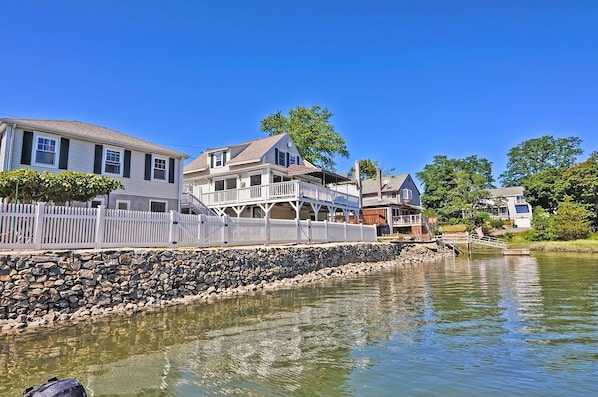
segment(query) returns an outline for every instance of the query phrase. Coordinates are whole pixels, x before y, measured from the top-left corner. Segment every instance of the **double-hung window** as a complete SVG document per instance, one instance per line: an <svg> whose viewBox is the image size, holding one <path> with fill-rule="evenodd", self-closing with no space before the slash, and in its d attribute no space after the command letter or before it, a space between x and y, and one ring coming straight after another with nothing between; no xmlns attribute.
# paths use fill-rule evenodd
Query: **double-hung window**
<svg viewBox="0 0 598 397"><path fill-rule="evenodd" d="M406 188L402 190L402 199L405 201L411 200L412 198L412 190Z"/></svg>
<svg viewBox="0 0 598 397"><path fill-rule="evenodd" d="M287 167L286 160L287 153L282 151L278 151L278 165L284 166Z"/></svg>
<svg viewBox="0 0 598 397"><path fill-rule="evenodd" d="M122 163L123 159L122 152L118 150L110 149L105 149L104 173L109 174L121 175L122 171Z"/></svg>
<svg viewBox="0 0 598 397"><path fill-rule="evenodd" d="M223 152L219 152L219 153L214 154L214 166L217 167L222 167L223 165Z"/></svg>
<svg viewBox="0 0 598 397"><path fill-rule="evenodd" d="M166 180L167 172L167 160L162 158L159 158L155 157L154 160L153 179L160 180Z"/></svg>
<svg viewBox="0 0 598 397"><path fill-rule="evenodd" d="M57 139L42 136L38 136L36 141L35 158L35 164L39 165L50 166L56 166L57 162Z"/></svg>

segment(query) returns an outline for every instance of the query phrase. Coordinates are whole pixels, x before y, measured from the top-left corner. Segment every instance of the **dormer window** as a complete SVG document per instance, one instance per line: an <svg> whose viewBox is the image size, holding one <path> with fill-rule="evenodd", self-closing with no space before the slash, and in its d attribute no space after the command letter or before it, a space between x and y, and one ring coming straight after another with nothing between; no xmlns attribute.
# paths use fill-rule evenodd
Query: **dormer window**
<svg viewBox="0 0 598 397"><path fill-rule="evenodd" d="M408 201L412 199L412 190L406 188L402 190L402 198L404 201Z"/></svg>
<svg viewBox="0 0 598 397"><path fill-rule="evenodd" d="M215 168L222 167L225 165L226 159L226 152L222 151L224 152L217 152L210 155L210 160L211 168Z"/></svg>

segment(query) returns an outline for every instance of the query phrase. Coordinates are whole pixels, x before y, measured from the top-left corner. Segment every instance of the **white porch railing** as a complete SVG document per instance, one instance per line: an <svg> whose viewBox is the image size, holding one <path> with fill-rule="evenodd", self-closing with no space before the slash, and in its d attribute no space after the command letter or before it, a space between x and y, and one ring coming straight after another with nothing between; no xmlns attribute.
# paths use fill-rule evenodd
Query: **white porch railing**
<svg viewBox="0 0 598 397"><path fill-rule="evenodd" d="M233 205L245 205L255 203L292 201L306 199L341 207L359 209L359 197L329 189L323 186L317 185L295 180L286 182L275 183L267 185L262 185L212 192L200 192L194 189L193 194L208 206L213 207Z"/></svg>
<svg viewBox="0 0 598 397"><path fill-rule="evenodd" d="M419 225L423 225L422 215L420 214L416 214L414 215L407 215L393 216L393 226L406 226Z"/></svg>
<svg viewBox="0 0 598 397"><path fill-rule="evenodd" d="M157 247L194 246L216 246L257 244L368 241L376 241L376 227L357 224L271 219L235 218L201 215L181 214L175 211L164 213L107 209L102 206L98 208L85 208L53 206L40 203L35 205L31 204L0 204L0 249L61 249L84 248Z"/></svg>

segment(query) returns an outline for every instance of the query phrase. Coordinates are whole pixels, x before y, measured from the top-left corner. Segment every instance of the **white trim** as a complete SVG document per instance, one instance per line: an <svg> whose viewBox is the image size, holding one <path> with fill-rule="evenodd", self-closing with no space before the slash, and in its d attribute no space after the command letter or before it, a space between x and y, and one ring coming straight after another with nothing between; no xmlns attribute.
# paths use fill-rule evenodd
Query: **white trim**
<svg viewBox="0 0 598 397"><path fill-rule="evenodd" d="M55 135L47 134L41 134L38 132L34 132L33 135L32 151L31 155L32 157L31 161L32 165L42 167L53 168L57 168L59 160L60 153L60 137ZM37 163L36 158L37 150L40 138L55 141L54 161L52 164L46 163Z"/></svg>
<svg viewBox="0 0 598 397"><path fill-rule="evenodd" d="M122 176L124 167L124 149L114 147L104 146L103 150L102 163L102 175L117 176ZM117 152L119 153L119 173L106 172L106 161L108 151Z"/></svg>
<svg viewBox="0 0 598 397"><path fill-rule="evenodd" d="M168 212L168 201L164 200L149 199L149 211L152 211L152 203L163 203L165 208L164 212ZM153 212L158 212L156 211L155 211Z"/></svg>
<svg viewBox="0 0 598 397"><path fill-rule="evenodd" d="M116 200L115 205L116 209L119 209L130 210L130 200ZM124 204L122 203L126 204L126 208L119 208L119 204Z"/></svg>
<svg viewBox="0 0 598 397"><path fill-rule="evenodd" d="M97 206L95 207L93 206L93 202L98 202L100 206L101 205L105 205L105 197L98 196L87 202L87 207L90 208L97 208Z"/></svg>
<svg viewBox="0 0 598 397"><path fill-rule="evenodd" d="M168 182L169 170L168 171L169 163L169 159L161 156L153 155L152 156L152 175L151 173L152 180L162 182ZM164 177L163 179L157 178L155 177L156 165L156 160L159 160L164 161Z"/></svg>

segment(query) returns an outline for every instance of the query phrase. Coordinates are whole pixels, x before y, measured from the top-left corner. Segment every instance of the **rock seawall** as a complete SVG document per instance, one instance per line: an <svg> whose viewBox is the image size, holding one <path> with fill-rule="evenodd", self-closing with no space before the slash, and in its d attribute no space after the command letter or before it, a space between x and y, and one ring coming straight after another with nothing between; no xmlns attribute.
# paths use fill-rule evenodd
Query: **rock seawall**
<svg viewBox="0 0 598 397"><path fill-rule="evenodd" d="M75 320L116 311L134 310L195 299L203 299L302 282L310 282L327 277L364 272L396 264L397 258L402 262L418 262L434 260L446 253L434 245L403 245L380 243L356 243L299 246L208 249L140 249L87 251L62 251L7 253L0 255L0 328L4 330L49 324L59 321Z"/></svg>

